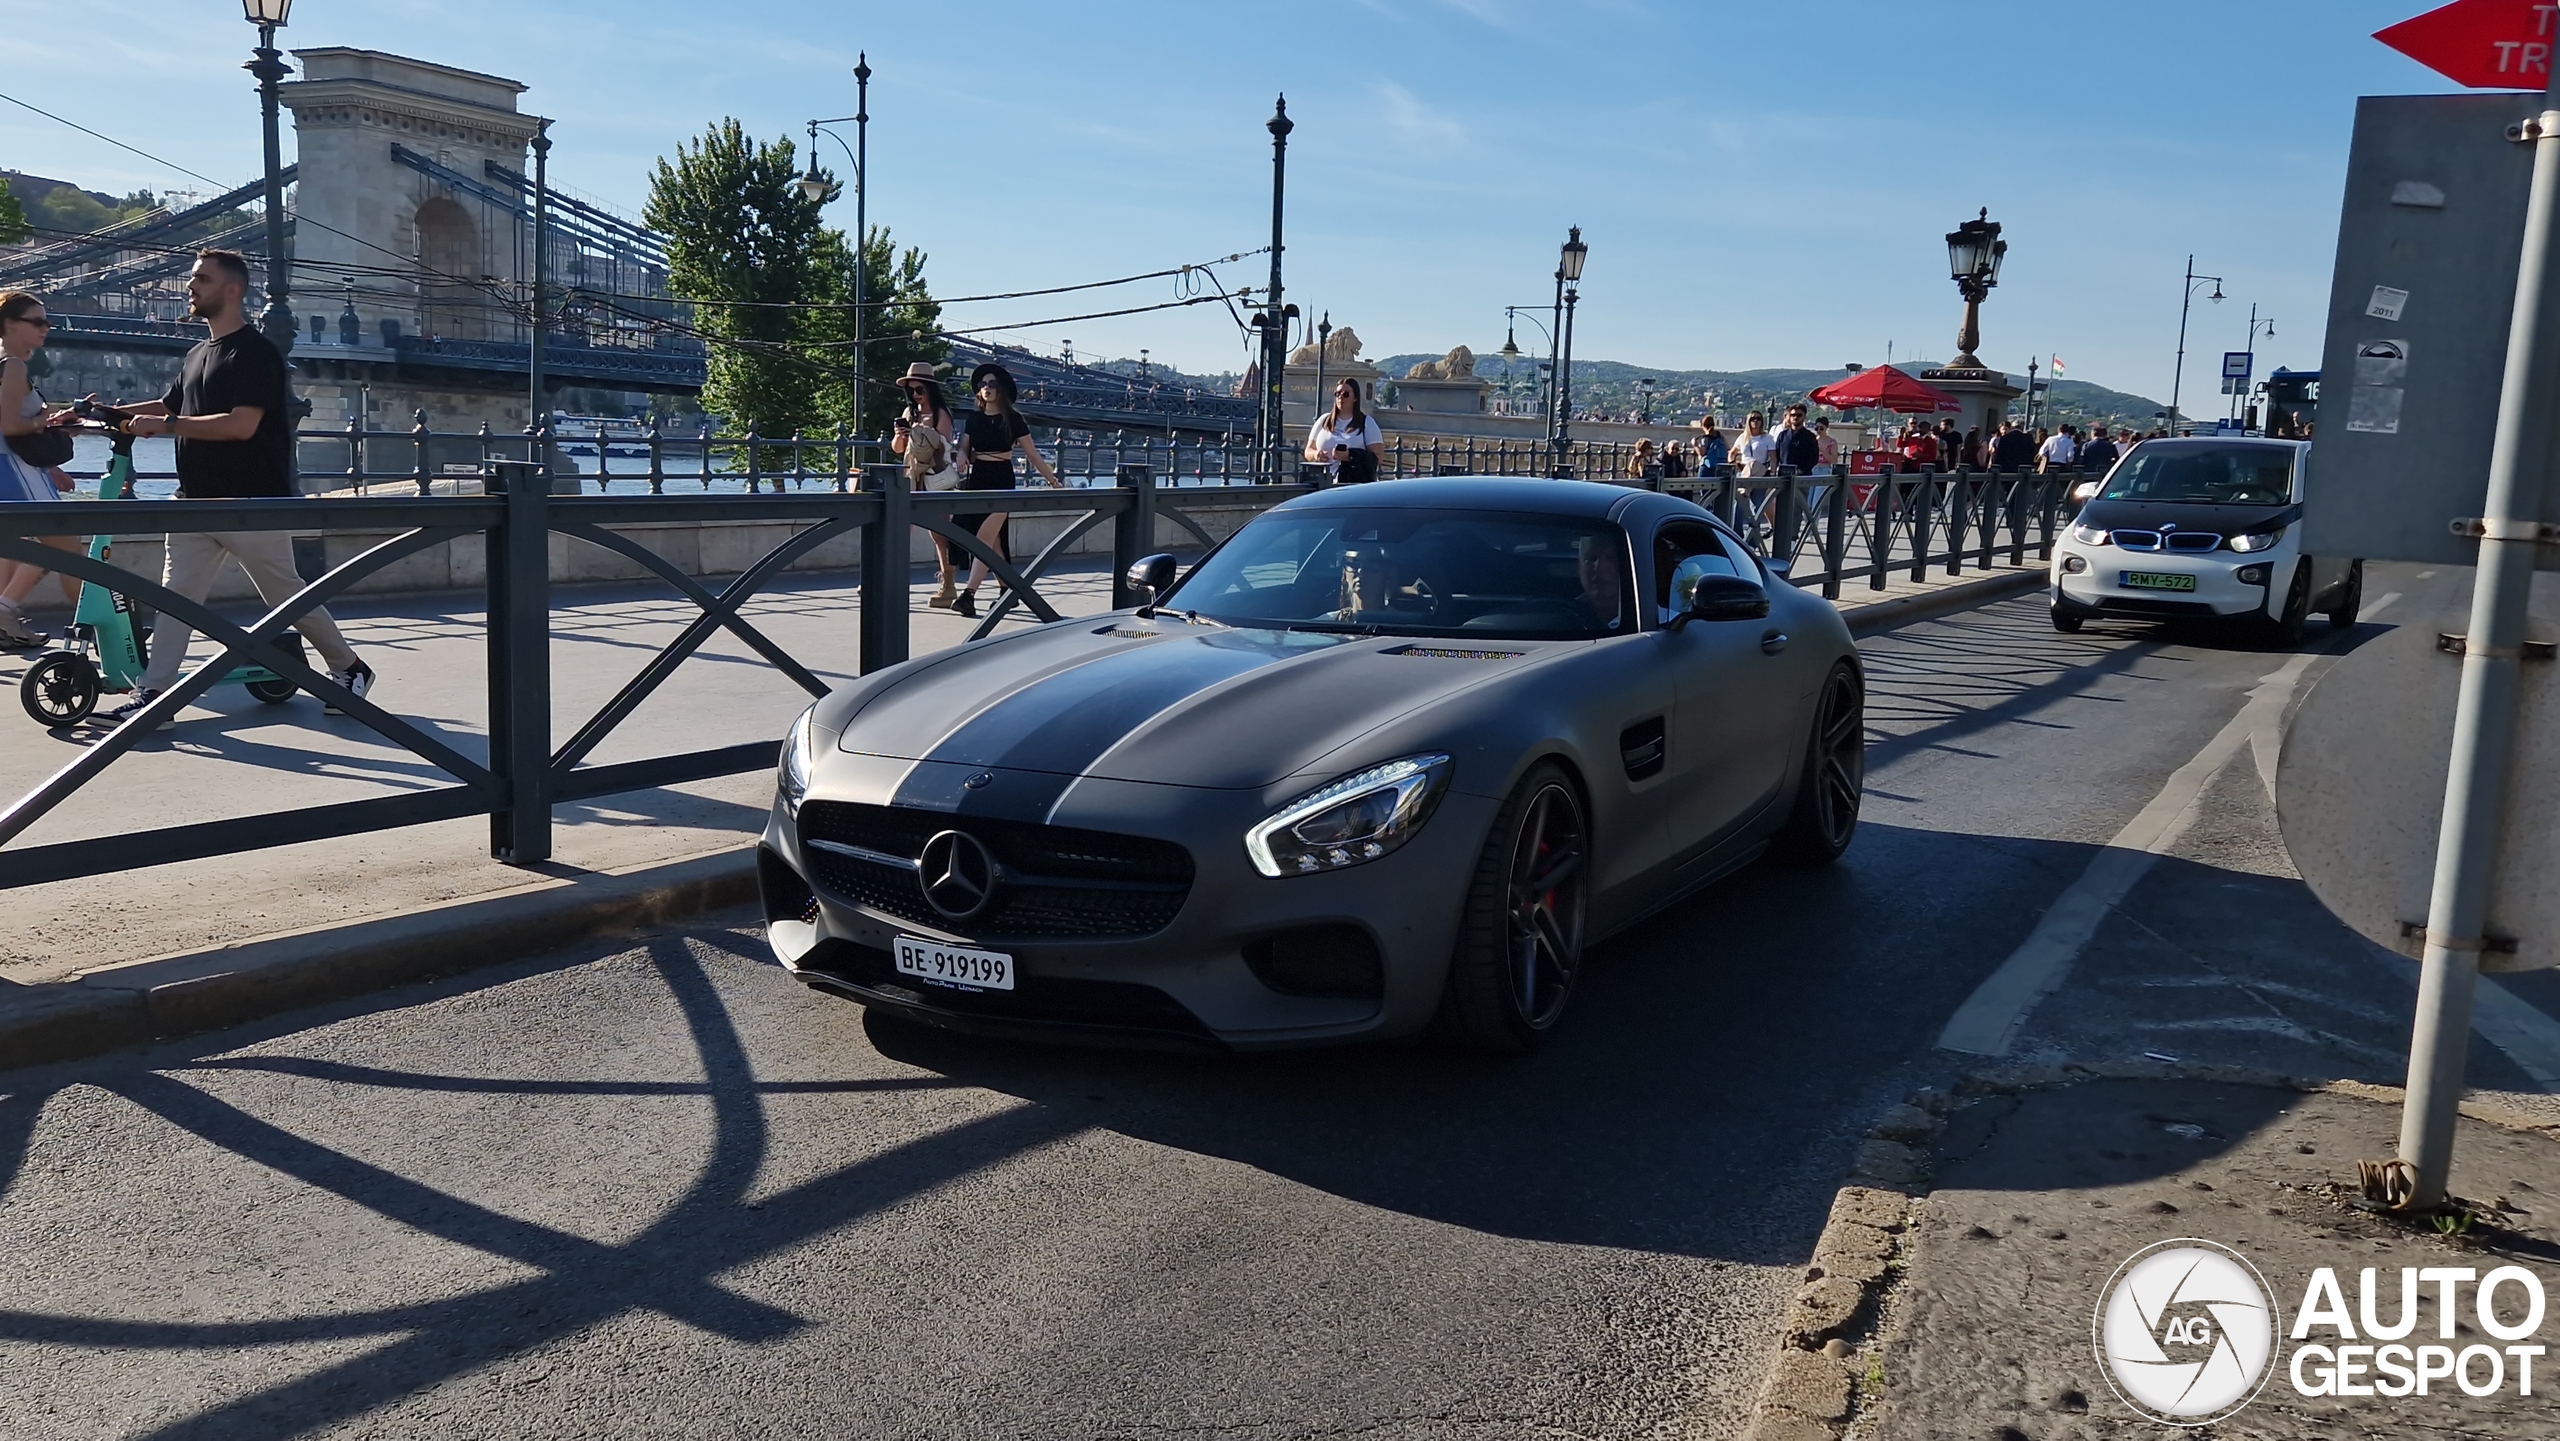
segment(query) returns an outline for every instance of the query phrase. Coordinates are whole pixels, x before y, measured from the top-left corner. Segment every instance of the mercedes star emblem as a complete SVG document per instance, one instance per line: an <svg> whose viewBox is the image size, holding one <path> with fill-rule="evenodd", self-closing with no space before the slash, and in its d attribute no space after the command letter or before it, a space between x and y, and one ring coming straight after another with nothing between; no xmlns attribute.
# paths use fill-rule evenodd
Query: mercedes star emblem
<svg viewBox="0 0 2560 1441"><path fill-rule="evenodd" d="M926 899L943 915L955 921L965 921L985 910L996 887L997 867L993 855L983 843L964 832L946 830L928 839L918 857L918 880Z"/></svg>

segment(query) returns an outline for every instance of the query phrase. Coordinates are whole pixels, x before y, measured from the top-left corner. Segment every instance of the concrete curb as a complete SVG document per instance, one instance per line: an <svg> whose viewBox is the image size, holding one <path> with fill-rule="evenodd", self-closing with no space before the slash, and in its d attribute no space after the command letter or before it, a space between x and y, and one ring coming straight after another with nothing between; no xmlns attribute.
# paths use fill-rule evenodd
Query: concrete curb
<svg viewBox="0 0 2560 1441"><path fill-rule="evenodd" d="M622 871L587 874L425 909L259 938L201 951L112 966L69 981L0 990L0 1069L83 1058L164 1038L216 1029L308 1006L532 956L596 937L626 934L754 900L756 887L752 846L742 846Z"/></svg>
<svg viewBox="0 0 2560 1441"><path fill-rule="evenodd" d="M2022 569L1990 577L1947 585L1935 590L1842 609L1842 616L1853 635L1862 635L1908 623L1934 618L2035 591L2044 587L2049 577L2043 569Z"/></svg>
<svg viewBox="0 0 2560 1441"><path fill-rule="evenodd" d="M1839 1190L1789 1313L1742 1441L1834 1441L1883 1399L1869 1384L1858 1345L1875 1341L1887 1298L1908 1262L1905 1251L1932 1188L1936 1141L1950 1112L1975 1099L2061 1089L2100 1079L2196 1081L2336 1095L2396 1106L2405 1099L2402 1089L2348 1080L2302 1078L2254 1068L2200 1063L2139 1062L1997 1066L1965 1073L1947 1090L1924 1088L1881 1113L1857 1148L1846 1184ZM2560 1140L2560 1128L2496 1105L2465 1100L2460 1113L2483 1123Z"/></svg>

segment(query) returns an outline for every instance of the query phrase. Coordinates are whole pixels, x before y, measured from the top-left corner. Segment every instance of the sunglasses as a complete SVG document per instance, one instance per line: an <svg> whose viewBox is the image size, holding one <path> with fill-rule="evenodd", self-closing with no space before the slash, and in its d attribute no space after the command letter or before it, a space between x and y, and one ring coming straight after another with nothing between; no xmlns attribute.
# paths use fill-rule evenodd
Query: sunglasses
<svg viewBox="0 0 2560 1441"><path fill-rule="evenodd" d="M43 330L49 330L51 325L49 316L41 315L16 317L19 321Z"/></svg>

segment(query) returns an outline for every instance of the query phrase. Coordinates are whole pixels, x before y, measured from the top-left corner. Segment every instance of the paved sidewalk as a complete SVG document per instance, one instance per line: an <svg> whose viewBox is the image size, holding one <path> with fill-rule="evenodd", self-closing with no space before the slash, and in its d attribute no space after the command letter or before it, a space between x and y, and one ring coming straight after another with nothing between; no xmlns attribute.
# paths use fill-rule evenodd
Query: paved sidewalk
<svg viewBox="0 0 2560 1441"><path fill-rule="evenodd" d="M1821 1351L1781 1352L1779 1403L1794 1399L1817 1417L1762 1413L1757 1441L1834 1436L1839 1411L1855 1409L1844 1434L1862 1441L2092 1441L2172 1435L2119 1399L2093 1350L2093 1321L2117 1269L2146 1246L2191 1237L2229 1247L2254 1265L2283 1321L2264 1386L2243 1410L2192 1434L2217 1438L2560 1437L2549 1397L2560 1388L2560 1306L2531 1337L2492 1341L2465 1284L2451 1316L2439 1321L2440 1286L2425 1281L2407 1347L2551 1344L2522 1397L2512 1356L2499 1395L2474 1396L2438 1377L2423 1396L2302 1396L2291 1378L2297 1349L2343 1343L2334 1326L2316 1321L2302 1342L2290 1339L2316 1269L2332 1268L2369 1366L2374 1344L2357 1310L2363 1268L2377 1268L2376 1307L2387 1326L2398 1315L2400 1268L2458 1268L2467 1277L2518 1264L2560 1290L2560 1132L2513 1113L2466 1106L2451 1190L2480 1211L2469 1234L2452 1237L2355 1209L2356 1160L2393 1154L2400 1114L2396 1090L2339 1082L2319 1090L2170 1075L2127 1076L1988 1095L1948 1108L1933 1145L1923 1144L1928 1189L1883 1268L1881 1317ZM2522 1287L2500 1290L2496 1312L2510 1327L2525 1319ZM2206 1360L2209 1343L2164 1346L2171 1361ZM2302 1376L2317 1388L2327 1356L2309 1352ZM2474 1389L2489 1378L2488 1361L2472 1360Z"/></svg>

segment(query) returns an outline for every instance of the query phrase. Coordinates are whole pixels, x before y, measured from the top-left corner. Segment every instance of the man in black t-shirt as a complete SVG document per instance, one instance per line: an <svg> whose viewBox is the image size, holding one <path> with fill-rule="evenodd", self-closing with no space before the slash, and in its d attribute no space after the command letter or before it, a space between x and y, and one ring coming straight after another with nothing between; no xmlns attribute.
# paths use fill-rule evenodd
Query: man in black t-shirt
<svg viewBox="0 0 2560 1441"><path fill-rule="evenodd" d="M247 324L241 308L248 281L246 261L234 251L200 250L188 282L190 315L206 321L210 336L186 354L178 381L159 402L117 407L135 436L174 436L181 500L250 500L293 496L291 406L285 363L271 342ZM282 604L301 589L288 530L168 534L162 585L194 602L206 599L226 555L238 560L270 607ZM121 720L132 720L177 681L193 629L164 613L151 631L148 663L132 699L109 714ZM328 611L316 607L295 618L294 627L321 655L331 680L360 698L368 691L375 673L353 654Z"/></svg>

